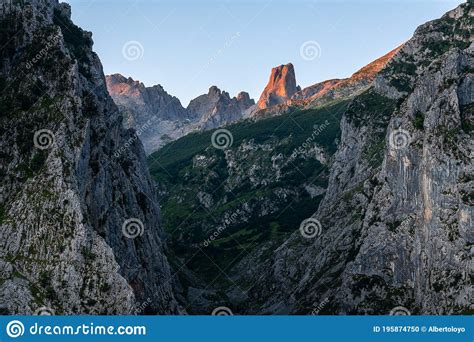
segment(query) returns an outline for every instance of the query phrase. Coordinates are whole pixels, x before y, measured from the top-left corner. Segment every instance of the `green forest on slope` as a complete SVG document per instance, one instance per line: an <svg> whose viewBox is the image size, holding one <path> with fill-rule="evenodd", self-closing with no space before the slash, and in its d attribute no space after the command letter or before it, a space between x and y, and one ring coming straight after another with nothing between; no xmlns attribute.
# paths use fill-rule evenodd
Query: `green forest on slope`
<svg viewBox="0 0 474 342"><path fill-rule="evenodd" d="M150 156L148 160L152 175L157 183L165 231L169 234L171 249L178 265L189 260L188 267L207 281L225 281L218 270L226 270L255 248L268 243L276 245L298 228L301 221L309 217L316 211L324 192L312 197L304 189L304 184L310 184L325 189L327 185L328 165L321 164L317 159L298 154L294 159L288 161L296 150L318 145L329 158L337 150L337 141L340 137L340 120L348 105L346 100L326 107L315 109L295 109L287 114L254 121L248 120L227 126L233 137L233 145L224 151L214 148L211 143L212 131L190 134L167 145ZM225 154L232 154L241 171L239 175L229 173L229 162ZM212 205L206 209L200 202L197 194L201 192L211 195ZM281 177L273 177L275 170L271 157L279 156ZM240 177L257 165L261 169L254 176L254 183L247 177ZM223 228L216 238L204 247L203 242L218 229ZM205 167L196 165L196 155L207 161ZM251 143L258 149L242 151L243 145ZM262 210L262 203L269 203L274 210ZM287 191L288 196L277 196L282 191ZM251 208L245 212L244 207Z"/></svg>

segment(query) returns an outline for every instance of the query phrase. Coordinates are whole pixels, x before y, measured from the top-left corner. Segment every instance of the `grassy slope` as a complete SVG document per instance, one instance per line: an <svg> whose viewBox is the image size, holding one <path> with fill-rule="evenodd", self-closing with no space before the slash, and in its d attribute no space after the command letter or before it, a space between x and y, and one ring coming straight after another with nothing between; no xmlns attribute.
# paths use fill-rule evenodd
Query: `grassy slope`
<svg viewBox="0 0 474 342"><path fill-rule="evenodd" d="M288 188L301 190L303 183L311 183L323 187L327 186L327 167L312 158L298 158L282 169L284 177L265 186L254 186L245 179L229 193L221 184L230 178L224 152L211 147L211 136L213 131L190 134L167 145L149 157L150 171L165 194L160 198L165 228L171 237L173 252L185 262L190 258L189 268L198 273L201 278L211 282L219 274L218 267L208 260L208 256L222 269L228 268L248 252L262 243L270 241L279 242L299 227L300 222L314 213L323 195L312 198L304 191L294 198L289 198L287 203L280 202L273 192L277 189ZM268 162L273 155L281 154L286 159L315 132L314 126L329 122L329 126L315 136L311 146L316 142L319 146L323 146L327 155L332 155L337 147L335 142L340 136L339 120L349 103L341 102L328 107L310 110L296 110L290 114L263 119L257 122L245 121L225 127L232 133L234 140L231 149L236 151L242 143L252 141L257 144L268 144L272 146L271 152L258 151L255 156L250 152L242 167L247 170L257 163ZM193 247L209 237L209 227L217 229L225 213L233 213L245 203L257 206L266 198L275 203L281 211L261 217L254 216L246 222L232 222L218 238L202 252L197 247ZM217 204L207 210L200 206L196 196L199 191L211 193ZM198 154L203 155L214 161L204 169L192 168L193 157ZM286 208L290 201L294 201L292 207Z"/></svg>

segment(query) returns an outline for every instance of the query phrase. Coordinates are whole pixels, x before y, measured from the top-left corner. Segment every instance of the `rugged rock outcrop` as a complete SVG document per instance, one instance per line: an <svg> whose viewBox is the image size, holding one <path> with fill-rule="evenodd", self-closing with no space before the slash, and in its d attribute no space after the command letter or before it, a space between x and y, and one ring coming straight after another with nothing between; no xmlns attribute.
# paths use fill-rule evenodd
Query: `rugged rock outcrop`
<svg viewBox="0 0 474 342"><path fill-rule="evenodd" d="M212 112L222 96L225 97L230 98L226 92L222 93L220 89L216 86L211 86L207 94L203 94L192 100L190 102L187 108L190 112L194 113L197 117L201 117Z"/></svg>
<svg viewBox="0 0 474 342"><path fill-rule="evenodd" d="M255 101L254 100L250 98L249 94L246 92L240 92L237 96L236 98L238 105L242 112L249 110L251 107L255 105Z"/></svg>
<svg viewBox="0 0 474 342"><path fill-rule="evenodd" d="M277 105L286 103L296 92L300 90L296 83L295 72L292 63L287 63L289 64L279 66L272 69L269 80L257 103L258 109L263 109Z"/></svg>
<svg viewBox="0 0 474 342"><path fill-rule="evenodd" d="M185 136L149 158L165 214L163 224L170 237L170 250L163 245L160 212L137 131L123 128L123 119L107 91L100 61L92 51L92 36L71 23L69 6L53 0L30 0L19 3L1 1L0 14L0 178L0 312L28 314L45 307L62 314L122 314L144 309L141 313L183 313L175 297L192 313L206 313L223 304L242 314L386 314L397 307L415 314L462 314L474 311L473 265L474 117L474 52L471 2L419 27L412 38L389 57L353 75L352 80L332 80L299 93L290 86L276 97L281 103L263 110L275 109L277 116L227 125L230 134L220 138L228 148L220 149L211 130ZM228 107L243 109L252 103L244 93L234 99L213 87L193 108L199 115L182 114L177 121L192 117L197 130L202 122L220 122L233 114ZM132 97L135 82L118 78L119 83L130 83L125 93ZM168 261L177 267L179 280L172 278ZM149 94L169 99L158 87ZM292 96L295 100L291 114L286 115ZM172 117L163 112L163 123ZM281 79L273 83L287 87ZM306 104L305 97L316 100Z"/></svg>
<svg viewBox="0 0 474 342"><path fill-rule="evenodd" d="M334 79L328 80L309 86L294 93L291 97L279 102L275 102L269 106L256 107L248 116L258 119L265 117L287 113L296 108L313 108L325 105L334 101L338 101L350 98L359 94L368 88L374 80L378 73L390 60L401 47L397 47L385 55L370 63L354 73L351 77L343 79Z"/></svg>
<svg viewBox="0 0 474 342"><path fill-rule="evenodd" d="M142 82L136 81L131 78L127 78L119 74L106 75L107 87L109 93L119 108L124 118L124 126L127 128L134 128L138 133L147 154L152 152L167 143L178 138L192 130L191 125L197 120L190 112L183 108L178 98L170 95L165 91L161 85L156 85L152 87L146 87Z"/></svg>
<svg viewBox="0 0 474 342"><path fill-rule="evenodd" d="M304 88L293 95L292 97L292 101L305 100L326 92L332 89L339 83L343 80L339 79L330 79L332 80L327 80Z"/></svg>
<svg viewBox="0 0 474 342"><path fill-rule="evenodd" d="M145 87L143 83L136 81L131 78L126 78L120 74L106 75L107 89L117 105L134 111L144 113L150 116L155 116L161 120L184 120L189 119L188 114L181 104L178 98L170 95L165 91L161 85L156 85L152 87ZM139 118L135 117L129 119L135 120L134 125L138 124L137 120L143 120L147 118L147 115L141 115Z"/></svg>
<svg viewBox="0 0 474 342"><path fill-rule="evenodd" d="M191 101L187 108L187 110L195 116L200 118L198 125L200 129L212 129L241 119L246 111L255 104L253 100L251 100L248 93L244 92L239 93L237 97L231 98L228 92L222 91L215 86L212 86L207 94L202 95Z"/></svg>
<svg viewBox="0 0 474 342"><path fill-rule="evenodd" d="M125 118L124 126L136 129L140 134L140 138L144 145L147 155L168 143L190 132L211 129L242 119L247 110L255 104L246 92L239 93L237 97L231 98L227 92L221 90L215 86L210 87L209 92L192 100L187 108L183 108L180 102L177 98L170 95L159 85L151 87L145 87L142 83L118 74L106 76L108 90L115 102L119 107Z"/></svg>
<svg viewBox="0 0 474 342"><path fill-rule="evenodd" d="M172 291L172 280L161 237L160 212L146 164L143 148L135 132L122 128L122 119L107 91L101 64L92 47L91 34L80 29L70 21L70 5L53 0L31 0L19 2L1 1L0 42L3 47L0 53L0 149L0 300L2 313L30 314L44 306L58 314L128 314L142 307L141 313L178 313L179 309Z"/></svg>
<svg viewBox="0 0 474 342"><path fill-rule="evenodd" d="M211 132L187 136L175 142L173 147L156 155L176 177L170 177L161 168L152 165L152 172L161 185L160 194L165 212L164 225L170 229L173 249L178 259L196 255L179 276L187 286L180 292L191 312L206 313L213 307L224 305L240 314L388 314L394 309L415 314L469 314L474 308L474 290L472 281L474 251L473 208L474 47L472 33L472 4L466 3L437 20L419 27L412 38L386 61L382 60L353 78L363 86L354 94L315 108L293 107L291 112L227 126L234 139L223 152L210 145Z"/></svg>
<svg viewBox="0 0 474 342"><path fill-rule="evenodd" d="M474 233L472 219L474 212L472 195L473 183L473 149L474 55L472 31L472 4L465 3L441 18L420 26L412 39L408 41L377 76L375 83L370 89L354 99L341 122L342 138L332 166L330 179L325 198L312 218L321 224L321 236L306 240L298 231L276 250L269 263L255 268L247 282L257 282L249 292L250 302L260 302L261 307L251 312L309 313L324 302L322 313L386 314L394 307L402 306L414 314L457 314L471 312L474 308L472 275ZM252 265L252 258L242 265Z"/></svg>
<svg viewBox="0 0 474 342"><path fill-rule="evenodd" d="M398 47L354 73L350 78L327 80L302 89L296 83L295 72L292 64L281 65L272 69L269 80L256 105L246 92L242 92L232 99L229 94L215 86L210 87L208 93L199 96L191 101L186 110L182 107L178 99L167 94L160 85L146 88L142 83L118 74L107 76L107 86L112 97L126 117L126 126L138 129L148 155L167 143L185 135L189 132L212 129L249 117L258 119L269 116L282 114L299 107L313 108L321 105L355 96L365 90L373 81L378 73L401 47Z"/></svg>

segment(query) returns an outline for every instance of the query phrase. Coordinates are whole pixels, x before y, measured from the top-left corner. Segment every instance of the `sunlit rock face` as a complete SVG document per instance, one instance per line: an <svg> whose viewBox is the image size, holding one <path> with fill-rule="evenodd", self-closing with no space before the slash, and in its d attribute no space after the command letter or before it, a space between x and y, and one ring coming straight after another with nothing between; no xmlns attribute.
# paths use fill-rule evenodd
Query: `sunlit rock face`
<svg viewBox="0 0 474 342"><path fill-rule="evenodd" d="M306 88L294 95L292 99L295 105L300 98L306 106L315 106L324 104L328 102L345 98L356 95L367 88L374 80L376 76L386 65L401 48L401 46L394 49L388 53L363 67L348 78L337 80L329 80ZM310 91L314 89L314 93L312 95ZM305 92L308 93L309 96L305 96Z"/></svg>
<svg viewBox="0 0 474 342"><path fill-rule="evenodd" d="M336 101L347 99L355 96L366 90L374 80L376 76L399 50L400 46L365 66L347 78L326 80L301 89L295 85L297 91L293 93L295 81L293 82L295 72L293 66L289 63L289 69L284 66L273 68L269 83L262 94L258 104L249 114L250 117L259 118L286 113L293 108L315 108ZM289 70L283 78L285 68ZM277 89L272 92L271 89ZM289 84L288 88L285 84Z"/></svg>
<svg viewBox="0 0 474 342"><path fill-rule="evenodd" d="M276 250L270 260L253 269L242 283L253 283L248 302L258 301L262 306L251 312L268 313L308 313L324 301L323 313L342 314L387 314L395 307L403 306L413 314L467 314L474 309L472 274L474 236L472 218L474 214L473 185L474 70L472 4L467 2L440 18L420 26L412 38L397 51L375 76L368 89L353 98L341 121L341 141L332 162L326 196L312 216L321 223L321 235L307 240L297 231ZM240 266L255 265L255 259L247 258ZM368 69L362 77L372 73Z"/></svg>
<svg viewBox="0 0 474 342"><path fill-rule="evenodd" d="M119 74L115 74L106 76L108 91L124 116L124 127L133 128L140 132L140 139L143 143L147 154L157 150L167 143L191 132L211 129L222 126L241 119L244 115L255 103L246 92L241 92L235 97L230 97L229 93L221 90L216 86L211 86L207 94L201 95L191 101L185 109L177 98L168 94L161 85L146 87L142 82L127 78Z"/></svg>
<svg viewBox="0 0 474 342"><path fill-rule="evenodd" d="M299 89L296 84L295 72L293 65L290 63L285 65L281 65L272 69L268 83L260 97L259 101L257 103L258 109L263 109L280 104L286 103Z"/></svg>

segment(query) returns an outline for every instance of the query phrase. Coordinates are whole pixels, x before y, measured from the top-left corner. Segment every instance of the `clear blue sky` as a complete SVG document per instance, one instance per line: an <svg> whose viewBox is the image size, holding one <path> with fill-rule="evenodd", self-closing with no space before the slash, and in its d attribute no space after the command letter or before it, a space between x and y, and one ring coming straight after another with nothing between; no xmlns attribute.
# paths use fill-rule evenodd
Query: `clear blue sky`
<svg viewBox="0 0 474 342"><path fill-rule="evenodd" d="M201 1L165 0L69 0L75 23L85 29L93 32L94 48L101 58L106 74L119 73L144 82L148 86L160 83L167 92L178 97L185 107L192 98L205 93L212 84L235 95L243 89L257 100L267 81L272 67L290 62L294 64L298 84L304 87L326 79L347 77L359 68L394 48L411 37L416 27L425 22L437 18L464 1L458 0L306 0L242 0L209 0ZM319 57L312 60L301 58L300 47L305 41L316 41L322 49ZM138 41L144 48L139 60L127 60L122 53L124 44L130 41Z"/></svg>

